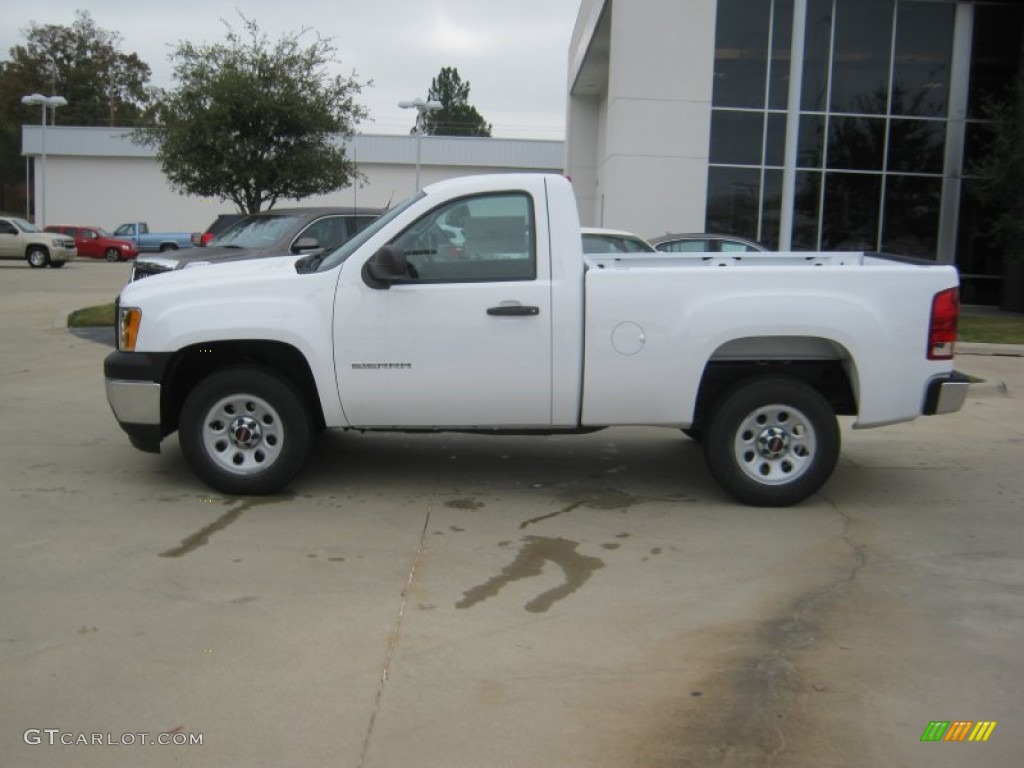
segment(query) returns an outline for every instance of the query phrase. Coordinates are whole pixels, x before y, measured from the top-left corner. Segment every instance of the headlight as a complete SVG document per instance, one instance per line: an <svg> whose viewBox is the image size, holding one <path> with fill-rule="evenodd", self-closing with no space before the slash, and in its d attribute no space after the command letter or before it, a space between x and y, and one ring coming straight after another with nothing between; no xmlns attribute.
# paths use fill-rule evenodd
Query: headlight
<svg viewBox="0 0 1024 768"><path fill-rule="evenodd" d="M142 314L141 309L130 307L120 307L118 318L118 348L122 351L134 351L141 322L141 318Z"/></svg>

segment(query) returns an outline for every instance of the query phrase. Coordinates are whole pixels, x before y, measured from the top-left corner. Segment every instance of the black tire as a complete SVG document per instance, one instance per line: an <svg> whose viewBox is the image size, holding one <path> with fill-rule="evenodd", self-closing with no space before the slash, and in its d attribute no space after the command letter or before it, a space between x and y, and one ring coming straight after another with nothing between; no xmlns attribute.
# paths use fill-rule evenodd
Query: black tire
<svg viewBox="0 0 1024 768"><path fill-rule="evenodd" d="M179 417L179 443L186 462L201 479L216 490L229 494L260 495L274 493L288 484L303 467L311 447L313 431L309 410L291 385L271 370L255 367L236 367L217 371L201 381L187 396Z"/></svg>
<svg viewBox="0 0 1024 768"><path fill-rule="evenodd" d="M726 491L740 502L754 506L777 507L796 504L818 491L830 477L838 460L841 438L835 415L826 399L811 387L796 379L780 376L763 376L740 382L721 399L705 430L705 457L712 475Z"/></svg>
<svg viewBox="0 0 1024 768"><path fill-rule="evenodd" d="M164 253L164 252L173 251L178 249L177 245L170 243L165 243L159 246L159 252Z"/></svg>
<svg viewBox="0 0 1024 768"><path fill-rule="evenodd" d="M26 252L26 260L31 268L42 268L47 266L50 262L50 257L47 249L41 246L30 246Z"/></svg>
<svg viewBox="0 0 1024 768"><path fill-rule="evenodd" d="M51 260L49 263L49 267L54 268L61 268L65 266L67 262L63 261L58 261L56 262Z"/></svg>
<svg viewBox="0 0 1024 768"><path fill-rule="evenodd" d="M116 262L121 260L121 253L117 248L111 247L105 250L104 255L106 261L111 262Z"/></svg>

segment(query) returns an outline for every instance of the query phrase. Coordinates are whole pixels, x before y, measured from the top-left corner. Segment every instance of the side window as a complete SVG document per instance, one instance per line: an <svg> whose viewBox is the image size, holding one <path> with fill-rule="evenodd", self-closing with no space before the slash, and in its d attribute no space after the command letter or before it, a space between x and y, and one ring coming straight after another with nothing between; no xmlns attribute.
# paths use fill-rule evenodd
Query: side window
<svg viewBox="0 0 1024 768"><path fill-rule="evenodd" d="M460 199L451 201L420 218L392 242L404 251L414 278L424 282L465 282L533 280L536 276L536 261L532 205L530 197L523 192L507 192Z"/></svg>
<svg viewBox="0 0 1024 768"><path fill-rule="evenodd" d="M0 221L0 234L12 235L16 235L18 231L13 225L6 221Z"/></svg>
<svg viewBox="0 0 1024 768"><path fill-rule="evenodd" d="M661 249L669 252L706 252L711 250L711 244L706 240L696 240L681 240L668 243Z"/></svg>
<svg viewBox="0 0 1024 768"><path fill-rule="evenodd" d="M735 241L722 240L720 244L722 252L750 252L754 250L744 243L734 242Z"/></svg>
<svg viewBox="0 0 1024 768"><path fill-rule="evenodd" d="M299 234L296 240L303 238L315 238L319 243L319 247L324 249L333 250L349 238L345 217L339 216L329 216L317 220L311 224Z"/></svg>

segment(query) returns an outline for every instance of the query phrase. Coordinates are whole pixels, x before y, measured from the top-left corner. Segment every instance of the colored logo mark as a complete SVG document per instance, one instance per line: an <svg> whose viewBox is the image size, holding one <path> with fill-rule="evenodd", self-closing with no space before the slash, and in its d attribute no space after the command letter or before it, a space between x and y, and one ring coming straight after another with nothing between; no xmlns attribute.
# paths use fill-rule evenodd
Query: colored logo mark
<svg viewBox="0 0 1024 768"><path fill-rule="evenodd" d="M920 739L923 742L950 741L969 741L982 742L988 740L997 724L997 721L930 721Z"/></svg>

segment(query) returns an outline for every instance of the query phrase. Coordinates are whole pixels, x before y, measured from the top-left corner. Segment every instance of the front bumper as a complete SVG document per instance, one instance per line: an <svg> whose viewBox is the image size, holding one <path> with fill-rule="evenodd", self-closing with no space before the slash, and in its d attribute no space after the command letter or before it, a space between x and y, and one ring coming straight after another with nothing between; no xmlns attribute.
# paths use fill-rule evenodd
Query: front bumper
<svg viewBox="0 0 1024 768"><path fill-rule="evenodd" d="M107 400L121 428L128 434L131 444L138 449L146 452L159 453L161 441L164 435L162 413L161 383L170 358L170 354L137 353L113 352L104 360L104 369Z"/></svg>
<svg viewBox="0 0 1024 768"><path fill-rule="evenodd" d="M65 263L74 261L77 255L77 249L73 247L69 248L55 247L50 250L50 258L51 262L65 262Z"/></svg>
<svg viewBox="0 0 1024 768"><path fill-rule="evenodd" d="M956 371L929 381L926 393L923 411L923 415L938 415L952 413L960 410L964 404L971 381L969 377Z"/></svg>

